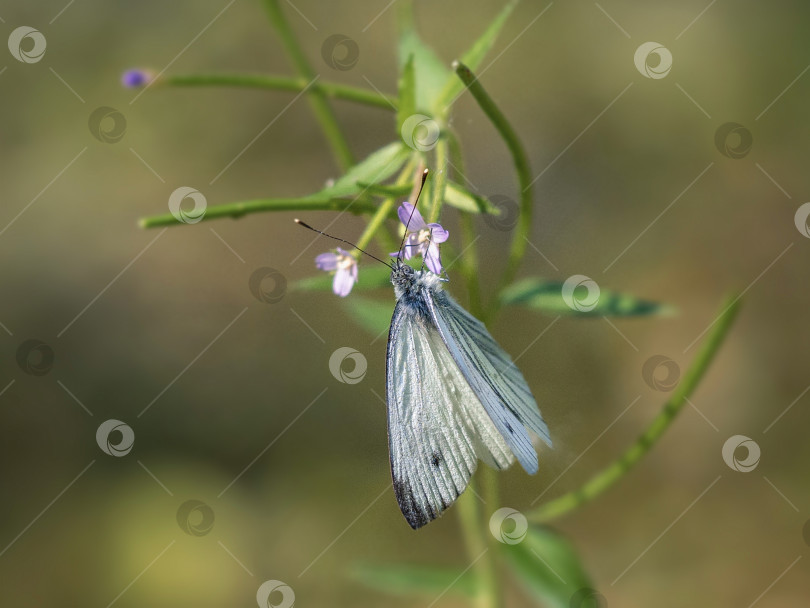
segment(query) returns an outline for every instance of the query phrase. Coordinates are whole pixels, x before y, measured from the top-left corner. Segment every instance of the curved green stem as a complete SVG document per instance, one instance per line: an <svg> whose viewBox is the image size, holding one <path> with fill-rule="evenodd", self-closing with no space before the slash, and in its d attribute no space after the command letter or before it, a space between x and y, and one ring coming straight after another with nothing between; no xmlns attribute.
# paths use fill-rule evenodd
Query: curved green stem
<svg viewBox="0 0 810 608"><path fill-rule="evenodd" d="M567 513L592 500L620 480L650 449L663 434L683 407L699 383L711 363L734 321L740 305L739 297L729 297L723 304L720 315L683 378L661 411L633 445L628 449L615 461L584 484L580 488L542 505L528 514L530 520L536 522L545 522Z"/></svg>
<svg viewBox="0 0 810 608"><path fill-rule="evenodd" d="M518 222L512 240L506 268L503 273L498 288L498 292L512 282L526 250L528 236L532 223L532 178L527 156L517 135L503 114L468 67L456 61L453 66L456 73L466 86L485 114L493 124L503 139L512 156L520 188L520 212Z"/></svg>
<svg viewBox="0 0 810 608"><path fill-rule="evenodd" d="M208 220L225 217L237 218L250 213L273 211L314 211L319 210L342 211L347 210L355 214L366 213L379 213L378 206L370 201L339 198L292 198L288 199L257 199L211 206L206 209L202 220ZM162 214L139 219L140 227L147 228L162 226L185 225L171 214Z"/></svg>
<svg viewBox="0 0 810 608"><path fill-rule="evenodd" d="M310 87L308 93L309 100L316 117L328 140L339 164L344 171L355 163L347 141L340 128L330 105L324 93L316 88ZM318 77L313 71L280 7L278 0L264 0L264 4L269 17L278 32L285 50L300 76L310 82L315 82Z"/></svg>
<svg viewBox="0 0 810 608"><path fill-rule="evenodd" d="M305 78L274 75L254 74L212 74L181 74L162 77L156 82L156 86L175 86L182 87L213 86L251 88L298 92L303 91L309 83ZM323 95L330 98L346 100L366 105L383 108L389 110L396 110L398 100L394 97L382 94L367 89L318 80L310 88L318 91Z"/></svg>

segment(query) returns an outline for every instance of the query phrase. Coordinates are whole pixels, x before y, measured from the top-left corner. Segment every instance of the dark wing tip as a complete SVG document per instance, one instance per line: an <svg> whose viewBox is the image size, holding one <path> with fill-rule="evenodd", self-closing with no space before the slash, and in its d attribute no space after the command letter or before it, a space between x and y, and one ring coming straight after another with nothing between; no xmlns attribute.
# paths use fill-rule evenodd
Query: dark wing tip
<svg viewBox="0 0 810 608"><path fill-rule="evenodd" d="M393 485L398 504L403 515L410 526L415 530L420 528L436 518L437 514L430 514L419 508L415 500L412 489L407 481L395 479L393 481Z"/></svg>

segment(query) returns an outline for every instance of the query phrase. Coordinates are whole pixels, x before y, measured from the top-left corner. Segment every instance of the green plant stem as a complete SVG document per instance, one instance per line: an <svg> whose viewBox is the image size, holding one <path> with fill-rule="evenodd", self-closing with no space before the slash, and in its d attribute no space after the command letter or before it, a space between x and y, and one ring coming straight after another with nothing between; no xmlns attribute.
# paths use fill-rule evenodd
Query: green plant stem
<svg viewBox="0 0 810 608"><path fill-rule="evenodd" d="M493 551L486 537L488 533L488 528L483 522L476 489L476 479L471 479L466 491L460 496L456 504L462 531L469 559L474 563L474 568L477 590L475 601L478 608L498 608L497 591L497 575L493 563Z"/></svg>
<svg viewBox="0 0 810 608"><path fill-rule="evenodd" d="M651 448L671 424L701 380L717 352L732 325L740 306L739 297L728 297L722 306L721 313L674 393L650 425L630 447L615 461L584 484L580 488L544 504L528 514L530 520L536 522L546 522L569 512L592 500L624 477L627 473Z"/></svg>
<svg viewBox="0 0 810 608"><path fill-rule="evenodd" d="M356 214L367 213L379 213L379 207L371 201L340 198L293 198L289 199L259 199L230 203L207 207L202 220L209 220L225 217L237 218L250 213L273 211L314 211L319 210L342 211L349 211ZM171 214L162 214L139 219L139 223L142 228L149 228L161 226L184 225Z"/></svg>
<svg viewBox="0 0 810 608"><path fill-rule="evenodd" d="M307 88L309 83L306 79L286 76L255 74L215 74L184 74L161 77L156 84L160 86L195 87L214 86L264 89L281 91L300 92ZM394 111L398 105L395 97L382 94L367 89L330 82L317 81L310 86L310 90L316 90L324 96L336 99L346 100L366 105L383 108Z"/></svg>
<svg viewBox="0 0 810 608"><path fill-rule="evenodd" d="M355 163L347 141L338 124L335 116L325 94L317 88L310 87L308 91L309 101L340 166L345 171ZM314 82L318 77L312 69L308 61L280 7L278 0L264 0L264 4L269 17L280 37L284 48L299 75L308 82Z"/></svg>
<svg viewBox="0 0 810 608"><path fill-rule="evenodd" d="M359 249L365 249L371 240L378 232L383 225L385 220L394 214L395 210L396 198L390 196L381 203L367 225L356 244ZM417 161L416 157L412 157L407 163L395 182L398 187L408 183L412 180L414 168ZM355 255L360 256L359 250L355 250Z"/></svg>
<svg viewBox="0 0 810 608"><path fill-rule="evenodd" d="M528 236L532 223L532 208L533 204L532 179L528 158L522 145L515 132L503 114L483 87L480 82L468 68L456 61L453 66L456 73L466 86L485 114L493 124L503 139L512 156L520 188L520 210L518 222L513 236L506 267L501 277L492 306L497 311L497 293L512 282L526 250Z"/></svg>
<svg viewBox="0 0 810 608"><path fill-rule="evenodd" d="M443 135L438 138L435 149L435 163L436 169L432 172L433 178L432 200L428 219L428 223L438 222L444 198L448 167L448 144L446 136Z"/></svg>

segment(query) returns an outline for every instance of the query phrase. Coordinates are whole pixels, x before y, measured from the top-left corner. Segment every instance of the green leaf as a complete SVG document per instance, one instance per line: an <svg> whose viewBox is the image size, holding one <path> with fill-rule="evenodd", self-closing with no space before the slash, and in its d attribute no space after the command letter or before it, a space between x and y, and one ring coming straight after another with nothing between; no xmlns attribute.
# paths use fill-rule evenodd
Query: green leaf
<svg viewBox="0 0 810 608"><path fill-rule="evenodd" d="M321 198L328 197L333 198L351 196L359 193L363 190L358 184L359 182L374 183L385 180L402 167L412 151L400 141L392 143L377 150L360 162L352 167L341 177L332 184L312 195L308 198Z"/></svg>
<svg viewBox="0 0 810 608"><path fill-rule="evenodd" d="M414 64L414 57L412 53L402 69L399 81L399 98L397 114L397 132L401 132L402 126L406 119L416 113L416 90Z"/></svg>
<svg viewBox="0 0 810 608"><path fill-rule="evenodd" d="M599 292L598 299L592 309L593 301L587 287L581 284L572 292L571 301L574 307L569 306L563 296L563 282L534 277L519 281L509 286L501 293L500 300L502 305L518 305L556 315L570 315L584 317L614 316L619 317L645 316L671 313L673 309L662 304L602 289ZM576 310L577 304L582 310ZM583 281L588 278L582 277Z"/></svg>
<svg viewBox="0 0 810 608"><path fill-rule="evenodd" d="M412 595L417 594L435 597L444 592L458 594L468 597L474 597L476 590L475 580L471 572L463 573L462 569L456 569L432 566L401 564L381 565L366 563L356 565L351 571L352 578L370 588L394 595Z"/></svg>
<svg viewBox="0 0 810 608"><path fill-rule="evenodd" d="M475 71L494 43L504 24L519 0L511 0L504 7L485 31L461 57L460 62ZM447 105L452 103L465 86L455 74L451 74L445 83L435 107L436 112L440 114L444 113Z"/></svg>
<svg viewBox="0 0 810 608"><path fill-rule="evenodd" d="M412 1L408 0L399 2L398 20L399 32L399 68L401 73L412 56L414 70L416 110L427 111L434 106L435 101L448 79L453 75L445 63L436 55L434 51L421 40L415 29Z"/></svg>
<svg viewBox="0 0 810 608"><path fill-rule="evenodd" d="M358 274L358 281L354 286L353 291L374 289L391 286L390 278L391 270L381 265L376 265L362 268ZM296 281L290 285L290 290L295 291L332 291L333 276L329 273L321 272L319 274Z"/></svg>
<svg viewBox="0 0 810 608"><path fill-rule="evenodd" d="M369 332L370 335L377 337L384 333L390 325L395 303L394 304L393 298L389 301L385 302L370 299L357 295L352 295L342 299L342 305L352 319L362 328Z"/></svg>
<svg viewBox="0 0 810 608"><path fill-rule="evenodd" d="M453 182L448 181L446 185L445 194L445 202L449 205L470 213L487 213L496 215L500 215L500 210L496 207L487 199L470 192L462 186Z"/></svg>
<svg viewBox="0 0 810 608"><path fill-rule="evenodd" d="M402 186L394 185L371 184L363 182L358 182L358 185L369 194L377 196L381 196L387 198L398 198L410 194L413 186L409 184L401 185Z"/></svg>
<svg viewBox="0 0 810 608"><path fill-rule="evenodd" d="M531 596L551 608L570 608L571 606L594 607L603 606L599 602L599 595L594 591L589 577L586 573L572 544L563 536L549 527L539 526L530 526L524 539L515 545L503 544L503 552L513 571Z"/></svg>

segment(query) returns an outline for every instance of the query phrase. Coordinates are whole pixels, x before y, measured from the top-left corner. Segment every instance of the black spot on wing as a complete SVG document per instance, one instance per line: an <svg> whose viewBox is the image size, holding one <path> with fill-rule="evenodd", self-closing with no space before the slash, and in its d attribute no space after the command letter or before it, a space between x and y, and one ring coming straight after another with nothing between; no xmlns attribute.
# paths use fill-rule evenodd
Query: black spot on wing
<svg viewBox="0 0 810 608"><path fill-rule="evenodd" d="M443 460L443 457L440 451L434 451L431 457L431 465L436 468L438 468Z"/></svg>
<svg viewBox="0 0 810 608"><path fill-rule="evenodd" d="M398 479L394 478L393 485L395 493L400 509L409 525L414 529L418 529L431 521L435 516L430 517L424 511L420 510L417 504L410 484L405 480Z"/></svg>

